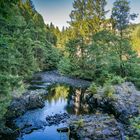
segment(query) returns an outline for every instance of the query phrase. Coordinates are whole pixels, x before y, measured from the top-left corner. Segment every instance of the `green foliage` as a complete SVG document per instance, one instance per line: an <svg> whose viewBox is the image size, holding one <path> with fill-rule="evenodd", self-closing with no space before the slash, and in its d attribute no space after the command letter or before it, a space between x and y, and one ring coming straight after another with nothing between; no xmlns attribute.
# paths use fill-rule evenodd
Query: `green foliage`
<svg viewBox="0 0 140 140"><path fill-rule="evenodd" d="M49 26L47 23L46 28L46 38L49 42L55 46L59 47L58 46L59 42L58 44L58 39L60 39L61 32L60 31L58 27L55 27L51 22ZM62 39L62 38L61 37L61 39Z"/></svg>
<svg viewBox="0 0 140 140"><path fill-rule="evenodd" d="M102 0L98 1L94 0L75 0L73 4L73 9L70 15L71 20L70 25L74 28L74 32L75 30L77 36L90 36L92 33L92 35L98 31L99 31L101 26L100 22L101 24L104 21L106 12L105 10L106 0Z"/></svg>
<svg viewBox="0 0 140 140"><path fill-rule="evenodd" d="M98 89L97 85L93 82L88 89L91 93L96 94L97 94L98 90Z"/></svg>
<svg viewBox="0 0 140 140"><path fill-rule="evenodd" d="M59 68L60 72L67 74L73 75L82 78L92 80L96 83L102 85L108 82L112 84L120 84L127 80L135 82L138 86L140 82L138 78L140 73L140 68L139 66L140 60L138 57L136 52L132 50L132 47L128 39L124 38L123 40L120 36L114 34L110 31L109 31L104 30L97 33L93 36L92 42L89 43L91 44L82 43L82 38L72 39L66 44L66 52L64 58L60 61ZM121 46L120 48L120 44L121 42Z"/></svg>
<svg viewBox="0 0 140 140"><path fill-rule="evenodd" d="M104 98L110 99L114 99L115 95L114 97L115 90L113 86L109 84L106 84L104 87Z"/></svg>
<svg viewBox="0 0 140 140"><path fill-rule="evenodd" d="M7 108L9 105L11 100L11 96L7 95L4 95L0 94L0 113L1 111L0 116L0 120L3 119L3 115L6 113L7 109Z"/></svg>
<svg viewBox="0 0 140 140"><path fill-rule="evenodd" d="M50 45L50 49L49 47L47 48L46 46L46 51L45 60L46 68L43 69L56 69L57 67L57 65L60 59L60 54L58 49L53 46Z"/></svg>
<svg viewBox="0 0 140 140"><path fill-rule="evenodd" d="M125 78L119 77L121 76L113 75L109 75L107 80L106 83L109 83L113 85L120 84L125 82Z"/></svg>
<svg viewBox="0 0 140 140"><path fill-rule="evenodd" d="M77 76L81 78L88 79L92 79L94 75L95 77L95 72L90 69L91 67L90 68L91 63L89 61L89 57L87 54L87 48L92 39L92 37L91 36L101 29L101 24L98 24L104 21L106 12L105 11L106 0L101 0L100 2L88 0L88 1L82 0L84 1L79 0L75 0L73 4L74 10L70 13L71 22L69 22L71 26L72 27L62 33L66 33L67 38L65 40L67 41L64 56L64 61L65 59L65 58L69 58L69 61L66 59L66 64L65 65L63 60L63 66L67 66L67 68L65 68L64 69L59 71L67 70L68 71L63 73L65 73L70 72L67 69L69 66L71 69L71 75ZM68 64L67 62L70 62L68 66L67 64ZM62 68L61 66L58 67L62 69ZM68 37L68 41L67 39Z"/></svg>
<svg viewBox="0 0 140 140"><path fill-rule="evenodd" d="M71 68L72 70L71 66L70 59L65 56L66 57L63 57L60 61L58 65L58 70L59 68L60 73L65 74L70 74L71 72Z"/></svg>
<svg viewBox="0 0 140 140"><path fill-rule="evenodd" d="M124 29L126 29L128 26L130 22L130 20L134 20L137 16L136 14L130 14L130 2L127 0L116 0L113 5L112 12L112 16L111 16L114 22L114 27L120 31L120 34L122 37Z"/></svg>
<svg viewBox="0 0 140 140"><path fill-rule="evenodd" d="M45 69L56 68L57 64L59 60L59 54L58 50L54 47L52 47L52 44L47 41L45 36L46 34L45 25L42 16L36 12L36 11L31 0L27 0L24 4L20 0L20 5L18 2L14 4L13 2L12 6L11 4L7 5L7 4L3 2L3 11L6 11L7 15L7 17L4 13L0 13L0 18L2 22L0 22L1 27L0 42L0 64L1 62L0 69L0 93L4 93L10 91L19 86L19 82L20 84L23 79L29 78L35 71L37 71ZM8 8L8 6L11 6L11 8Z"/></svg>
<svg viewBox="0 0 140 140"><path fill-rule="evenodd" d="M77 128L80 128L84 126L84 120L83 119L79 119L79 120L74 122L75 125L76 123Z"/></svg>
<svg viewBox="0 0 140 140"><path fill-rule="evenodd" d="M134 51L135 49L138 53L139 55L140 53L140 25L137 25L135 29L133 31L131 35L132 37L131 38Z"/></svg>
<svg viewBox="0 0 140 140"><path fill-rule="evenodd" d="M119 56L120 65L119 67L120 70L120 74L123 78L124 77L128 74L126 72L124 59L128 59L129 58L124 58L128 56L124 53L127 52L129 56L132 51L132 45L131 47L130 42L128 38L129 38L129 34L128 30L125 29L128 29L128 26L133 19L134 21L137 16L136 14L130 14L130 2L127 0L116 0L113 5L111 18L113 19L113 26L117 35L118 33L120 37L119 42L119 48L117 52Z"/></svg>
<svg viewBox="0 0 140 140"><path fill-rule="evenodd" d="M130 120L130 128L133 132L133 136L129 136L129 139L139 139L140 137L140 116L136 117L135 117L131 119Z"/></svg>

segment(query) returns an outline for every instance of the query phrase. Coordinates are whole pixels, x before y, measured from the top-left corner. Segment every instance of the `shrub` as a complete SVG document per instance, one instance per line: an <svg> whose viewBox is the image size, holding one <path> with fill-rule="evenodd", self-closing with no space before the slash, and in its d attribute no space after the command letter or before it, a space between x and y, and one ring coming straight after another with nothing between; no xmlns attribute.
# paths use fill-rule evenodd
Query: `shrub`
<svg viewBox="0 0 140 140"><path fill-rule="evenodd" d="M135 117L131 119L130 120L130 127L133 132L133 136L129 136L130 139L139 139L140 137L140 116L136 117Z"/></svg>
<svg viewBox="0 0 140 140"><path fill-rule="evenodd" d="M120 84L124 82L125 82L125 78L123 78L120 76L112 74L107 74L105 84L112 84L110 85Z"/></svg>
<svg viewBox="0 0 140 140"><path fill-rule="evenodd" d="M88 89L91 93L96 94L97 94L98 89L97 85L93 82Z"/></svg>
<svg viewBox="0 0 140 140"><path fill-rule="evenodd" d="M4 95L0 94L0 113L1 111L0 116L0 120L2 120L5 113L6 113L7 109L7 108L9 105L11 101L11 96L7 94L8 95Z"/></svg>
<svg viewBox="0 0 140 140"><path fill-rule="evenodd" d="M119 76L113 76L112 79L110 79L111 84L115 85L116 84L120 84L126 81L125 80L125 79Z"/></svg>
<svg viewBox="0 0 140 140"><path fill-rule="evenodd" d="M104 96L105 98L114 99L114 96L115 90L113 86L109 84L106 84L104 87Z"/></svg>
<svg viewBox="0 0 140 140"><path fill-rule="evenodd" d="M59 63L58 66L58 71L59 69L60 73L65 74L70 74L71 72L71 63L69 59L67 57L63 57Z"/></svg>

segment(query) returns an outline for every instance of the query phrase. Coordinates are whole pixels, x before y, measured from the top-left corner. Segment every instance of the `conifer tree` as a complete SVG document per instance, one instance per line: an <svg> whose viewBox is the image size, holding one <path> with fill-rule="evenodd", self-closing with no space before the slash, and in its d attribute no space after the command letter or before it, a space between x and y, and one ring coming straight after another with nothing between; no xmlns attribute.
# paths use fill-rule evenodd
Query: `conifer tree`
<svg viewBox="0 0 140 140"><path fill-rule="evenodd" d="M94 34L99 30L100 30L101 26L102 23L105 18L106 11L105 10L106 0L75 0L73 4L73 6L74 10L72 11L70 15L71 21L69 22L72 27L76 30L79 35L85 36L91 34L93 35Z"/></svg>
<svg viewBox="0 0 140 140"><path fill-rule="evenodd" d="M112 13L111 18L113 19L114 23L114 28L119 31L121 38L123 38L123 33L128 26L133 19L134 21L137 16L138 15L133 13L132 15L130 12L130 2L127 0L116 0L113 5Z"/></svg>
<svg viewBox="0 0 140 140"><path fill-rule="evenodd" d="M125 29L128 28L129 25L132 19L133 20L138 16L135 14L131 14L130 11L130 4L128 0L116 0L113 5L112 13L111 18L113 19L114 25L115 30L119 33L120 37L119 45L117 50L118 50L117 52L119 56L120 62L120 74L123 76L127 75L126 74L124 70L125 69L124 58L124 57L129 54L126 54L131 51L132 51L132 48L129 42L128 37L128 32L127 34L124 32L128 31Z"/></svg>

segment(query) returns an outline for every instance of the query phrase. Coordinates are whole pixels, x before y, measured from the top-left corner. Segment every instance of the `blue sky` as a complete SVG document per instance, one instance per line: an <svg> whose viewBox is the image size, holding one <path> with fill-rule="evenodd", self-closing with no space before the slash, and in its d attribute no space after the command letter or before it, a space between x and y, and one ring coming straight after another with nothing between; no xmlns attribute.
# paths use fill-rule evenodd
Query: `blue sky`
<svg viewBox="0 0 140 140"><path fill-rule="evenodd" d="M72 9L72 4L74 0L32 0L34 4L37 11L43 16L45 23L48 23L52 22L56 27L57 25L60 29L64 26L68 26L67 21L70 21L69 15ZM135 21L136 23L140 23L140 0L130 0L131 4L130 7L131 5L131 12L134 13L138 13L139 15L137 19ZM108 3L106 7L107 10L111 10L112 6L112 5L115 0L107 0L107 4ZM108 18L110 15L110 11L107 15Z"/></svg>

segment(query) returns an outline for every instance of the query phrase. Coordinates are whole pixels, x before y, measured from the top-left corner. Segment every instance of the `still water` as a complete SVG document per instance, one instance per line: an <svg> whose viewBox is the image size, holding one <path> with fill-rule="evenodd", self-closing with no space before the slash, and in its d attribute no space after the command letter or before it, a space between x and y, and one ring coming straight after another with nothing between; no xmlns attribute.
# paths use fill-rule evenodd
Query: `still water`
<svg viewBox="0 0 140 140"><path fill-rule="evenodd" d="M46 97L45 106L41 109L37 109L26 112L25 114L17 119L16 120L16 124L22 128L22 125L29 124L33 125L31 126L36 126L40 127L44 124L46 123L46 118L48 115L52 115L52 116L56 114L66 113L70 114L74 111L71 112L69 108L68 110L68 96L71 91L69 86L63 85L56 85L51 87L47 90L49 91L47 96ZM42 128L35 130L32 132L28 134L22 133L22 135L16 140L69 140L69 134L67 133L59 133L57 132L57 128L65 127L68 125L64 123L62 123L58 125L46 126L45 126Z"/></svg>

